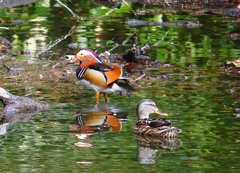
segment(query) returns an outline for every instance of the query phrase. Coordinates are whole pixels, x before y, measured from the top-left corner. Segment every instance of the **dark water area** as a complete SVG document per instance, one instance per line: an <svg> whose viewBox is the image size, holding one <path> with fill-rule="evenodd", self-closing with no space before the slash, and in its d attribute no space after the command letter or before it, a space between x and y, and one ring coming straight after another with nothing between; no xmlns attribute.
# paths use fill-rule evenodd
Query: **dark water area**
<svg viewBox="0 0 240 173"><path fill-rule="evenodd" d="M174 14L166 4L165 8L135 3L122 3L121 8L112 9L89 1L61 1L79 17L74 17L68 9L56 1L44 0L18 6L8 6L0 5L0 36L10 41L13 47L6 51L1 49L0 64L0 87L4 88L13 94L47 102L51 107L47 110L32 116L29 120L13 124L1 123L0 148L1 172L199 172L240 172L239 141L240 124L239 75L225 73L223 66L224 62L237 60L240 53L238 39L234 40L229 37L230 33L238 28L239 23L236 18L217 14L197 14L186 11L179 11ZM116 92L109 94L109 103L105 103L102 95L100 105L95 105L95 99L94 92L84 87L75 76L76 65L65 60L65 55L73 55L81 48L89 47L99 54L112 49L117 43L119 46L110 53L123 54L133 45L125 40L140 28L137 45L149 44L150 49L144 54L150 58L169 65L156 68L146 67L139 72L132 74L124 68L124 75L135 79L145 73L149 75L151 79L143 78L132 85L139 91L129 96L120 95ZM155 101L158 107L169 115L168 117L174 125L182 130L177 140L167 140L157 141L159 146L146 147L144 142L137 142L131 131L137 120L136 113L136 105L142 98L149 98ZM130 26L125 23L129 19L147 20L153 22L166 22L197 21L203 26L194 28L175 26L142 25ZM135 15L138 9L160 10L160 13L149 13L145 15ZM23 67L21 71L8 71L3 64ZM79 130L79 122L77 118L83 119L85 125L83 130Z"/></svg>

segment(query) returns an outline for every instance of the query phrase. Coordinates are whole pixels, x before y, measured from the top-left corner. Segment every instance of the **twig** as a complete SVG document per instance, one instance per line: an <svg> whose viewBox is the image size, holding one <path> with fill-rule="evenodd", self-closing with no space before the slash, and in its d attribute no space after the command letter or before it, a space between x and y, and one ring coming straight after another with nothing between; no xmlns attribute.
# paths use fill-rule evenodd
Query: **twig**
<svg viewBox="0 0 240 173"><path fill-rule="evenodd" d="M168 0L164 0L167 5L171 8L174 13L176 13L176 12L170 5L167 1Z"/></svg>
<svg viewBox="0 0 240 173"><path fill-rule="evenodd" d="M56 0L56 1L66 8L73 16L73 17L78 18L78 16L69 8L59 0Z"/></svg>
<svg viewBox="0 0 240 173"><path fill-rule="evenodd" d="M114 9L109 10L104 16L101 17L109 16L108 15L114 11Z"/></svg>
<svg viewBox="0 0 240 173"><path fill-rule="evenodd" d="M172 81L172 77L177 76L178 76L183 79L178 81L179 82L184 81L188 79L188 77L181 74L164 74L166 75L161 75L156 78L157 79L167 79L168 81Z"/></svg>
<svg viewBox="0 0 240 173"><path fill-rule="evenodd" d="M137 15L134 11L125 0L122 1L132 10L134 15L137 17Z"/></svg>
<svg viewBox="0 0 240 173"><path fill-rule="evenodd" d="M234 99L239 100L238 98L240 97L236 96L235 92L236 90L239 86L240 82L238 82L236 86L232 87L230 90L230 92L234 98Z"/></svg>
<svg viewBox="0 0 240 173"><path fill-rule="evenodd" d="M53 64L52 69L54 69L58 66L62 65L66 63L66 60L62 60L64 61L57 62L54 66ZM68 60L68 62L69 62L69 61Z"/></svg>
<svg viewBox="0 0 240 173"><path fill-rule="evenodd" d="M136 82L142 78L146 76L145 72L144 74L139 77L132 82Z"/></svg>
<svg viewBox="0 0 240 173"><path fill-rule="evenodd" d="M122 43L122 45L124 45L130 40L131 36L128 36Z"/></svg>
<svg viewBox="0 0 240 173"><path fill-rule="evenodd" d="M59 43L64 40L69 36L72 35L75 28L75 27L74 25L67 35L63 36L62 37L58 39L53 42L51 42L47 45L45 49L37 53L37 54L30 57L28 58L30 59L34 57L37 57L42 54L46 52L55 46Z"/></svg>
<svg viewBox="0 0 240 173"><path fill-rule="evenodd" d="M123 41L122 45L125 45L129 40L133 43L131 44L136 44L136 39L137 41L138 34L140 30L141 29L137 29L133 34L134 35L129 36Z"/></svg>
<svg viewBox="0 0 240 173"><path fill-rule="evenodd" d="M164 39L167 35L169 31L167 31L160 41L159 41L152 45L154 46L158 46Z"/></svg>
<svg viewBox="0 0 240 173"><path fill-rule="evenodd" d="M115 49L120 46L120 45L116 43L114 47L107 51L109 52L113 51Z"/></svg>

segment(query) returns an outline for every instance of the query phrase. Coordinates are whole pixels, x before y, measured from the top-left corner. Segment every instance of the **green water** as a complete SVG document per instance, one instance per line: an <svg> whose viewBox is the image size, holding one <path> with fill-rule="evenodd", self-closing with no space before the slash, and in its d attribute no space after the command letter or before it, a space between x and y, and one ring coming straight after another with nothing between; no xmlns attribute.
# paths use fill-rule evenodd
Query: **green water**
<svg viewBox="0 0 240 173"><path fill-rule="evenodd" d="M240 126L239 111L239 89L231 95L230 89L238 83L240 77L225 74L222 67L223 62L237 59L239 55L239 48L225 35L239 26L235 22L224 22L225 17L214 15L162 14L140 16L141 19L152 21L168 20L172 22L184 20L197 20L204 26L197 28L147 26L130 27L125 24L125 20L129 18L136 18L130 8L125 4L120 8L111 12L108 8L99 6L89 1L62 1L81 18L75 19L68 10L56 2L46 0L22 6L0 10L1 18L4 22L0 26L10 28L0 30L0 36L9 40L14 44L10 54L3 60L7 64L23 66L24 70L20 72L8 74L6 68L0 67L0 86L14 94L45 101L50 104L50 109L34 116L29 121L14 124L7 129L7 133L0 136L0 151L1 172L199 172L240 172L239 139ZM143 69L154 79L148 80L141 80L133 86L140 91L130 96L120 96L116 93L109 94L110 105L102 104L103 108L95 107L94 92L83 87L76 79L75 72L76 64L68 63L61 67L52 70L52 66L57 62L62 61L65 54L74 54L81 47L88 47L100 53L110 49L117 43L121 45L112 52L121 54L131 47L130 43L123 45L124 40L135 32L137 27L141 30L137 41L140 46L148 42L151 48L146 55L163 63L170 64L169 68ZM170 114L169 118L176 127L182 129L179 139L182 144L170 150L159 149L152 158L156 162L152 164L140 164L138 156L139 145L131 133L132 128L136 122L135 107L142 98L150 98L155 101L160 109ZM79 139L73 134L81 134L72 126L76 126L76 112L84 111L91 116L95 111L101 123L107 112L114 112L121 122L121 128L116 130L106 125L95 127L95 134L87 135L85 139ZM65 39L37 57L33 56L45 49L56 40L65 37L74 26L74 32ZM186 80L172 79L155 79L155 77L166 74L180 74L186 76ZM144 6L142 4L128 4L135 10ZM79 48L69 48L69 43L77 43ZM22 20L22 23L14 23L13 20ZM79 142L85 143L81 146L75 146ZM31 54L22 54L23 50Z"/></svg>

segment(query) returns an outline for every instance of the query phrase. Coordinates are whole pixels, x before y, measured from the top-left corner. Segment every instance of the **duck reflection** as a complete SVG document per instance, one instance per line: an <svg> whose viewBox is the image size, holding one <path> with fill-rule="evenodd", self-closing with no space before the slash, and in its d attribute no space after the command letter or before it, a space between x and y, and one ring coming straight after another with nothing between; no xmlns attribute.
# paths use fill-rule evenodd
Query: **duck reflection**
<svg viewBox="0 0 240 173"><path fill-rule="evenodd" d="M155 164L155 162L154 158L156 157L156 153L165 150L170 150L175 149L181 146L182 144L181 140L177 138L155 138L148 136L140 136L134 135L137 141L138 145L138 153L137 151L138 162L141 164Z"/></svg>
<svg viewBox="0 0 240 173"><path fill-rule="evenodd" d="M77 127L72 127L73 130L77 130L80 132L76 134L74 134L77 138L81 139L90 140L89 137L90 135L102 132L112 131L114 132L121 131L122 129L122 123L126 122L127 120L127 115L126 111L122 108L110 103L101 103L101 104L90 106L81 110L76 116L76 121Z"/></svg>

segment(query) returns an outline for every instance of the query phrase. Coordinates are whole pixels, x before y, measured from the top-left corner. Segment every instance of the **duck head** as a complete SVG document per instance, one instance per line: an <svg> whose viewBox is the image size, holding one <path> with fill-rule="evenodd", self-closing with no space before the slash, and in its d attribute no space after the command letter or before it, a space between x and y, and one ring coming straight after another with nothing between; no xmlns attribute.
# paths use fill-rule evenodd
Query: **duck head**
<svg viewBox="0 0 240 173"><path fill-rule="evenodd" d="M85 49L80 49L77 53L72 59L71 62L81 61L80 62L81 68L89 68L87 67L92 66L100 63L101 64L102 64L102 60L101 59L95 52L90 49L84 48Z"/></svg>
<svg viewBox="0 0 240 173"><path fill-rule="evenodd" d="M149 99L144 99L142 100L138 103L136 111L138 119L141 120L139 119L144 119L149 118L149 114L153 113L158 114L164 116L168 116L168 114L166 113L164 113L157 107L155 102Z"/></svg>

